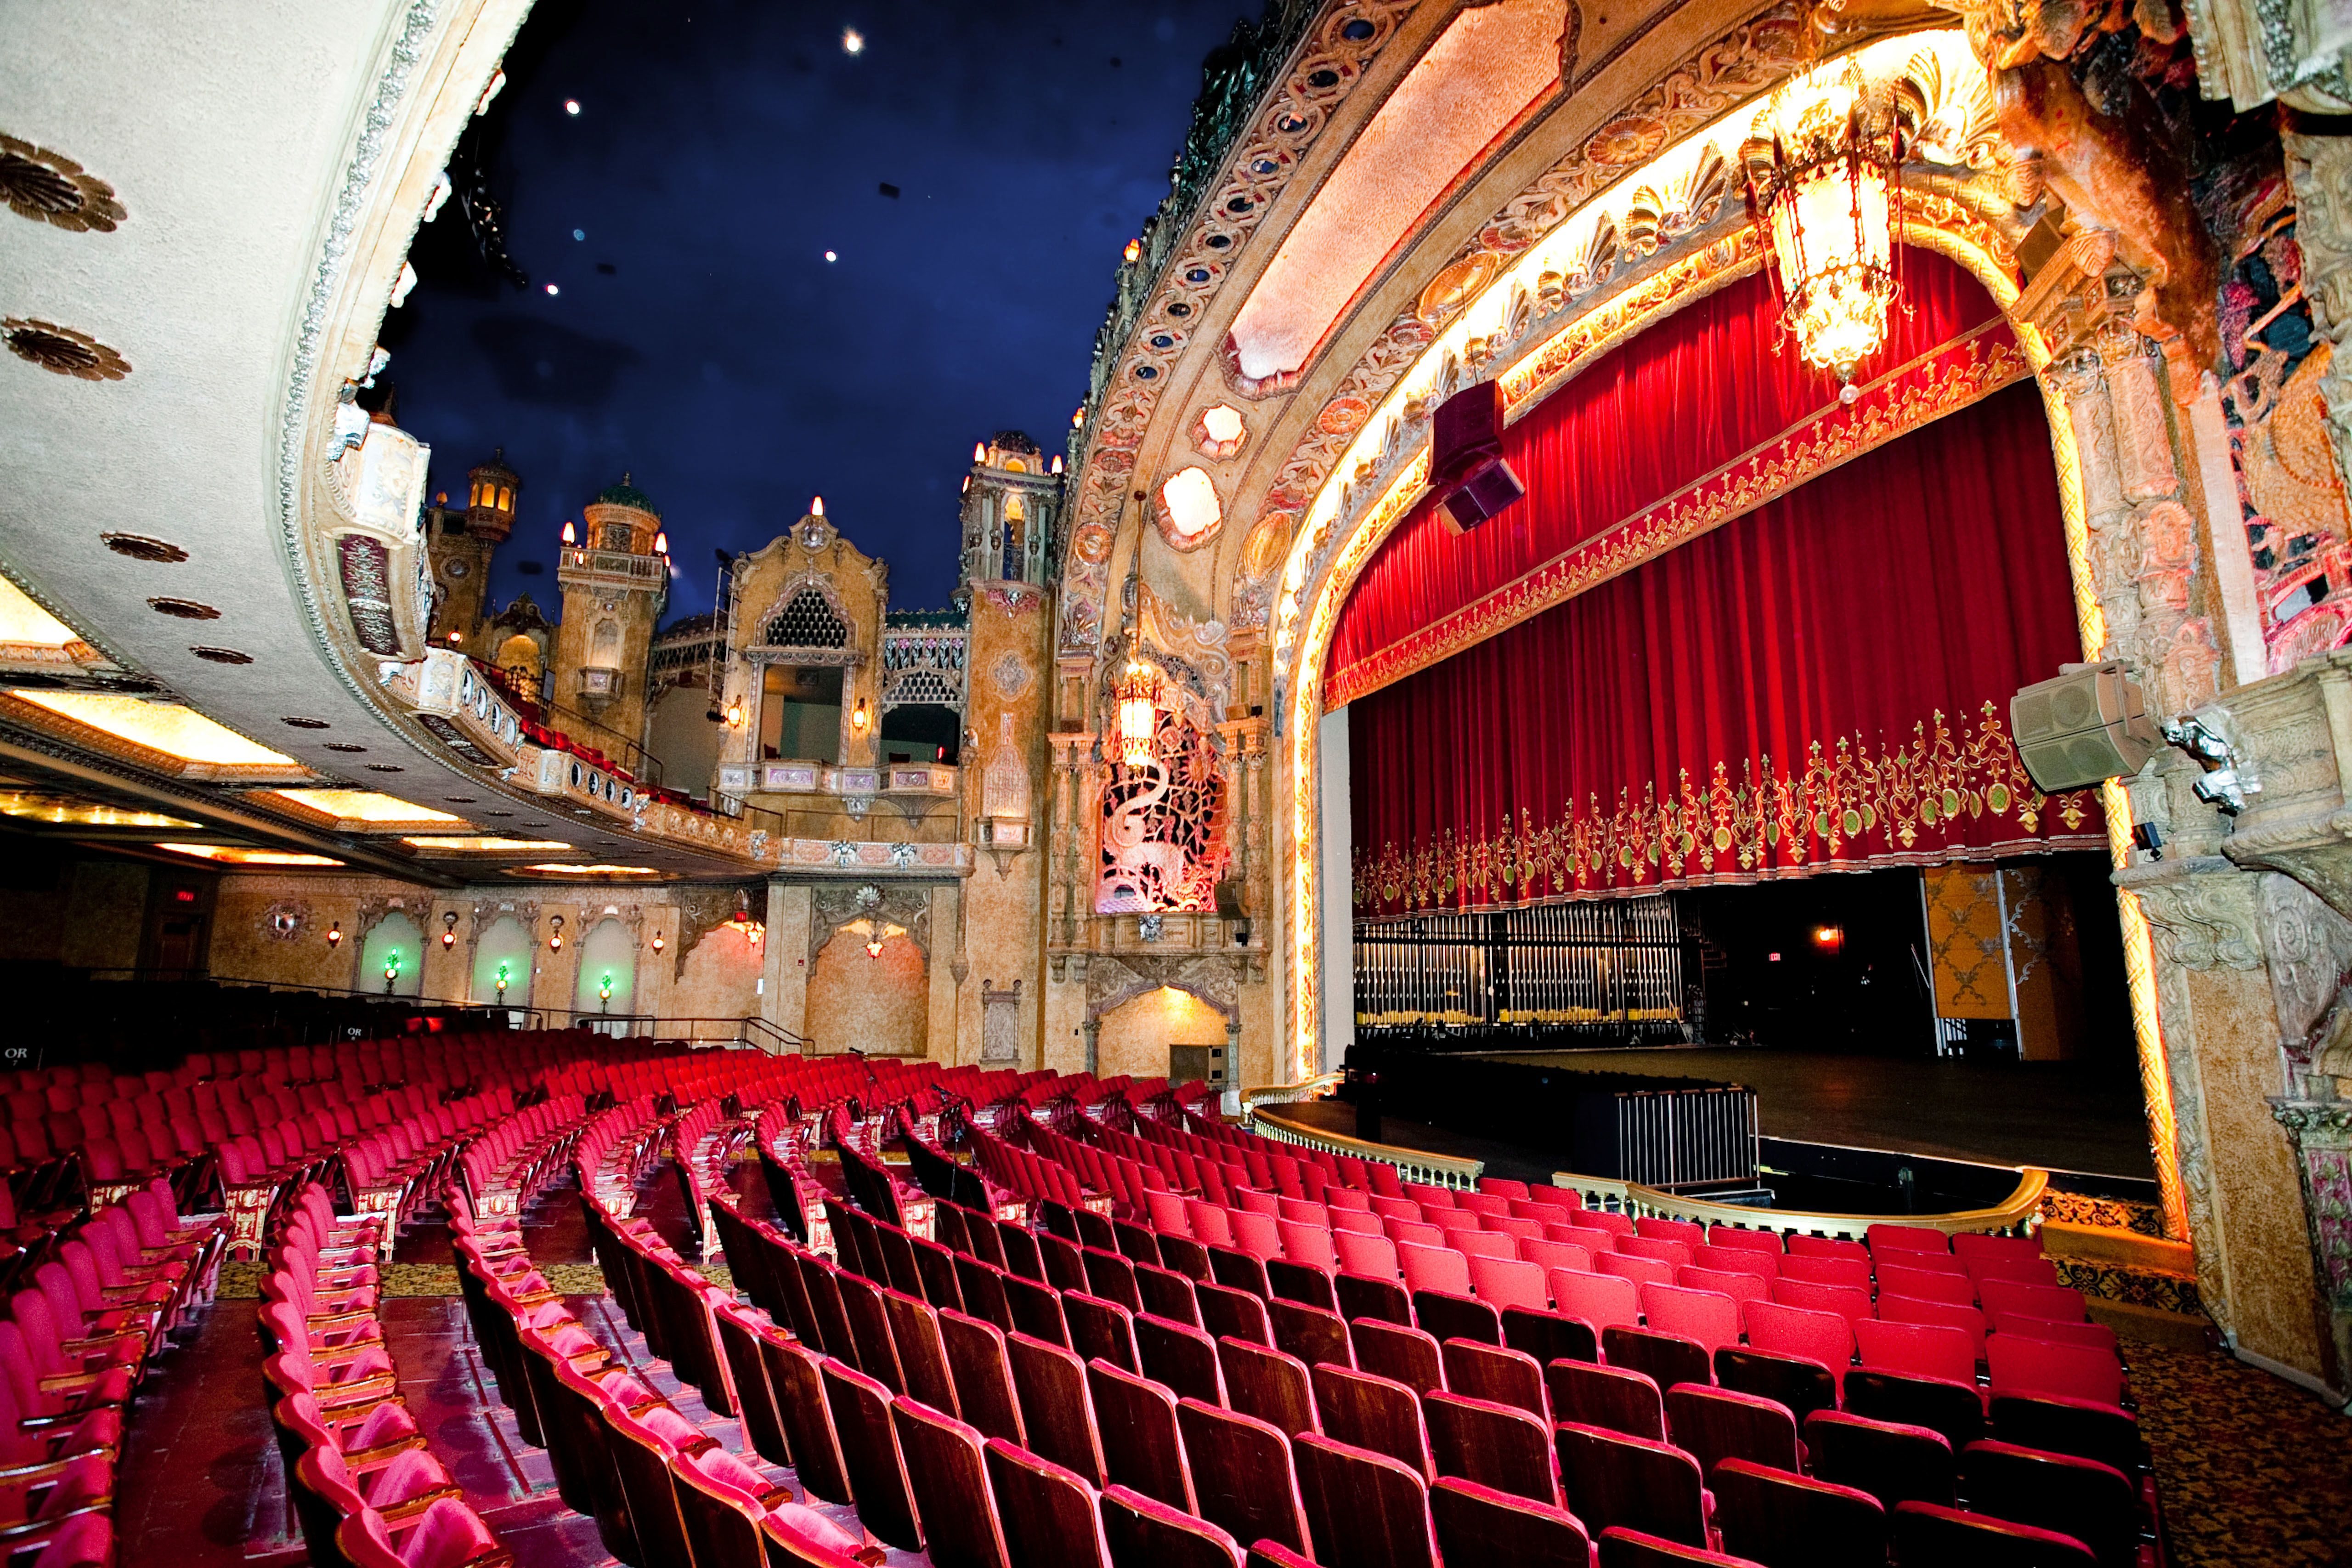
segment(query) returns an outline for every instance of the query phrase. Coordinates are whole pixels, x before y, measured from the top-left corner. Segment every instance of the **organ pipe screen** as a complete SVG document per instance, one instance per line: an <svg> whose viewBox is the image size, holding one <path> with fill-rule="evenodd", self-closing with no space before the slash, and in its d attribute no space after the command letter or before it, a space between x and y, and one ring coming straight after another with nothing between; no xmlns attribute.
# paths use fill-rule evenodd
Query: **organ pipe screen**
<svg viewBox="0 0 2352 1568"><path fill-rule="evenodd" d="M1436 914L1382 921L1359 921L1354 928L1356 1025L1359 1037L1507 1029L1537 1034L1559 1032L1682 1037L1685 1013L1684 935L1671 894L1634 899L1584 900L1475 914Z"/></svg>

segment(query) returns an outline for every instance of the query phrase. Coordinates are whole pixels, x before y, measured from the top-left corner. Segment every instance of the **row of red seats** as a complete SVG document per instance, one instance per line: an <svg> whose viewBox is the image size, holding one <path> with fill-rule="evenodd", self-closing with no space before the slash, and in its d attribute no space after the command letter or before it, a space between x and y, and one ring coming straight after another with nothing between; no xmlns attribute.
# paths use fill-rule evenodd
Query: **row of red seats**
<svg viewBox="0 0 2352 1568"><path fill-rule="evenodd" d="M0 1493L0 1528L16 1562L49 1568L112 1564L114 1478L131 1402L171 1330L212 1295L226 1236L222 1215L180 1215L168 1184L160 1183L85 1215L27 1256L42 1258L8 1301L6 1321L0 1321L0 1467L8 1484Z"/></svg>
<svg viewBox="0 0 2352 1568"><path fill-rule="evenodd" d="M314 1562L339 1562L359 1568L404 1568L409 1564L493 1563L503 1559L497 1539L459 1490L405 1408L397 1389L398 1373L378 1317L382 1267L389 1262L397 1227L382 1216L335 1217L324 1186L310 1182L294 1194L269 1262L258 1319L273 1420L287 1460L290 1496Z"/></svg>

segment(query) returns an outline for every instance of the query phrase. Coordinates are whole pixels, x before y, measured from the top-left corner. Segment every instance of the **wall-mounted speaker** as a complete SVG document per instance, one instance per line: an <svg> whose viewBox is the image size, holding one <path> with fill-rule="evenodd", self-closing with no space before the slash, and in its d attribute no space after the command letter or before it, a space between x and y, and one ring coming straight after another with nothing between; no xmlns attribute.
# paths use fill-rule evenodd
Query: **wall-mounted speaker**
<svg viewBox="0 0 2352 1568"><path fill-rule="evenodd" d="M2068 665L2058 677L2024 688L2011 699L2011 730L2024 768L2045 795L2082 788L2114 777L2133 775L2165 742L2147 715L2140 689L2128 678L2123 662L2111 661L2095 665Z"/></svg>
<svg viewBox="0 0 2352 1568"><path fill-rule="evenodd" d="M1475 527L1523 497L1525 488L1501 455L1504 407L1503 393L1498 382L1475 383L1442 403L1433 415L1432 489L1439 497L1439 512L1451 531L1458 534Z"/></svg>
<svg viewBox="0 0 2352 1568"><path fill-rule="evenodd" d="M1491 518L1524 496L1524 486L1506 460L1496 456L1475 465L1454 488L1442 494L1439 504L1442 517L1454 533L1461 533Z"/></svg>

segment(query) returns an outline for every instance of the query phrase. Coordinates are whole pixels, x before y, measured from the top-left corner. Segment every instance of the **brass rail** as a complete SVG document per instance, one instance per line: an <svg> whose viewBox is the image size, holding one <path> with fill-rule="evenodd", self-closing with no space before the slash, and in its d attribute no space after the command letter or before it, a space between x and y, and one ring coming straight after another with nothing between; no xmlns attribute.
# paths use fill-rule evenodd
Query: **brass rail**
<svg viewBox="0 0 2352 1568"><path fill-rule="evenodd" d="M1557 1172L1551 1184L1578 1194L1588 1208L1783 1234L1807 1234L1862 1241L1874 1224L1902 1225L1957 1233L2026 1234L2039 1225L2039 1211L2050 1182L2047 1170L2021 1167L2017 1186L2000 1203L1985 1208L1929 1215L1854 1215L1753 1207L1684 1196L1635 1183ZM1268 1108L1329 1097L1341 1075L1325 1074L1297 1084L1244 1088L1239 1092L1244 1125L1276 1141L1391 1164L1417 1183L1472 1189L1484 1171L1483 1162L1364 1141L1284 1118Z"/></svg>
<svg viewBox="0 0 2352 1568"><path fill-rule="evenodd" d="M1483 1162L1375 1142L1317 1128L1272 1113L1265 1108L1326 1098L1340 1080L1340 1074L1325 1074L1295 1085L1245 1088L1239 1093L1244 1126L1276 1141L1358 1159L1376 1161L1396 1167L1405 1179L1430 1185L1473 1190L1484 1170Z"/></svg>
<svg viewBox="0 0 2352 1568"><path fill-rule="evenodd" d="M1930 1215L1851 1215L1752 1207L1682 1196L1637 1184L1565 1172L1554 1173L1552 1185L1576 1192L1587 1207L1641 1216L1653 1216L1737 1228L1812 1235L1863 1241L1873 1224L1900 1225L1958 1233L2023 1234L2034 1226L2049 1179L2046 1170L2022 1167L2017 1187L1999 1204L1986 1208Z"/></svg>

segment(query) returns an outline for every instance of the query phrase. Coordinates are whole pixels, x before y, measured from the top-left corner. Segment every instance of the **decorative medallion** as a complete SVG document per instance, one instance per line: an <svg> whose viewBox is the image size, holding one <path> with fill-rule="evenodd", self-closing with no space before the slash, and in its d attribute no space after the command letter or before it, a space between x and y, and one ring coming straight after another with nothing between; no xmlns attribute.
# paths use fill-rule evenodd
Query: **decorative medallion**
<svg viewBox="0 0 2352 1568"><path fill-rule="evenodd" d="M191 647L190 651L196 657L211 662L226 665L246 665L254 662L253 656L241 651L225 647L198 645Z"/></svg>
<svg viewBox="0 0 2352 1568"><path fill-rule="evenodd" d="M310 911L307 904L298 901L280 901L270 906L264 911L260 922L264 931L276 941L294 940L307 922Z"/></svg>
<svg viewBox="0 0 2352 1568"><path fill-rule="evenodd" d="M220 617L221 612L215 607L188 599L167 596L149 597L148 604L158 613L182 619L195 620L213 620Z"/></svg>
<svg viewBox="0 0 2352 1568"><path fill-rule="evenodd" d="M1026 664L1016 653L1007 651L990 668L991 681L1000 696L1008 700L1018 699L1028 688L1032 680L1032 674Z"/></svg>
<svg viewBox="0 0 2352 1568"><path fill-rule="evenodd" d="M0 199L20 216L72 232L110 232L127 215L110 184L88 174L79 163L51 151L0 132Z"/></svg>
<svg viewBox="0 0 2352 1568"><path fill-rule="evenodd" d="M1074 542L1076 554L1088 564L1100 564L1108 559L1112 546L1112 535L1109 530L1098 524L1090 524L1077 531Z"/></svg>
<svg viewBox="0 0 2352 1568"><path fill-rule="evenodd" d="M43 320L11 317L0 321L0 338L10 352L25 361L58 374L89 381L120 381L132 369L119 353L86 334Z"/></svg>
<svg viewBox="0 0 2352 1568"><path fill-rule="evenodd" d="M1501 269L1503 258L1495 252L1482 249L1446 266L1426 285L1416 301L1415 315L1432 328L1442 325L1484 289ZM1318 422L1327 431L1345 433L1327 421L1334 409L1360 400L1347 397L1326 405L1325 417ZM1360 423L1370 405L1366 405L1349 429Z"/></svg>
<svg viewBox="0 0 2352 1568"><path fill-rule="evenodd" d="M118 532L107 532L100 535L101 542L112 552L132 559L156 563L179 563L190 559L188 552L182 547L148 536Z"/></svg>
<svg viewBox="0 0 2352 1568"><path fill-rule="evenodd" d="M1354 396L1342 396L1334 399L1324 407L1317 418L1317 426L1328 434L1346 435L1360 427L1370 411L1370 405L1365 399Z"/></svg>

